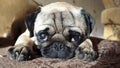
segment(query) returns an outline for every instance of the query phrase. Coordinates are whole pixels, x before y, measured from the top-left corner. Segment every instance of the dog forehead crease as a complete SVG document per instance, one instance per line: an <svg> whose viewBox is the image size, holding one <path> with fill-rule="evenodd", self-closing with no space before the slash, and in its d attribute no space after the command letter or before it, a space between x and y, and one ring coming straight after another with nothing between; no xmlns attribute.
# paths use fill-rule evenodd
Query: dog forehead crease
<svg viewBox="0 0 120 68"><path fill-rule="evenodd" d="M66 27L77 26L79 27L80 25L80 27L84 25L84 20L81 16L75 15L73 12L69 11L62 11L64 12L59 11L61 12L51 13L39 13L39 15L37 17L35 24L35 29L39 29L37 28L39 27L47 25L51 25L55 27L53 28L56 29L56 32L62 32ZM78 14L80 15L80 13ZM76 16L78 17L75 17ZM80 22L81 21L83 22Z"/></svg>

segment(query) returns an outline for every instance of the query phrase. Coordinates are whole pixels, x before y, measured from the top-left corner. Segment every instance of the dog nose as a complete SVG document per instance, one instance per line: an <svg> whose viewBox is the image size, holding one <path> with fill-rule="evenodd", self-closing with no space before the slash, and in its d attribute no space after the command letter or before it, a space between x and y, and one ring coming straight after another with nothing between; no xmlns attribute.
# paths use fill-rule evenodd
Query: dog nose
<svg viewBox="0 0 120 68"><path fill-rule="evenodd" d="M53 47L56 51L60 51L64 49L64 44L61 42L55 42L53 43Z"/></svg>

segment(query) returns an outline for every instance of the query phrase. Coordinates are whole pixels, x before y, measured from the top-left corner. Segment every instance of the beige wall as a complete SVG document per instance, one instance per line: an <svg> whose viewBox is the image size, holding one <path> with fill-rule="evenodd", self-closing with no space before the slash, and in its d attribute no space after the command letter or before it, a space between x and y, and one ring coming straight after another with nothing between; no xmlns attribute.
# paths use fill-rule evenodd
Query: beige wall
<svg viewBox="0 0 120 68"><path fill-rule="evenodd" d="M101 12L104 8L102 1L103 0L35 0L39 3L40 3L44 5L54 2L60 1L64 1L69 3L74 4L78 6L82 7L88 11L95 19L96 23L95 27L92 33L92 35L99 37L102 37L103 33L103 24L102 26L101 21L100 17L101 19L100 15L101 17Z"/></svg>
<svg viewBox="0 0 120 68"><path fill-rule="evenodd" d="M35 3L31 0L0 0L0 35L1 37L4 33L9 31L11 27L11 25L14 21L19 19L23 19L25 16L26 15L32 11L33 11L33 8L34 10L37 6L36 3Z"/></svg>

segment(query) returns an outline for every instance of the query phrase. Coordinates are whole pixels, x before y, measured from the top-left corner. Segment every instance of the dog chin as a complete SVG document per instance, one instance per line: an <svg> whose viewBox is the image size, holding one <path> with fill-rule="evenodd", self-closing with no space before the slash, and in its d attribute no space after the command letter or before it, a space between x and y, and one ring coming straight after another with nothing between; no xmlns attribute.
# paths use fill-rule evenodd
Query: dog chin
<svg viewBox="0 0 120 68"><path fill-rule="evenodd" d="M39 51L42 57L50 58L54 58L67 59L73 58L75 55L75 49L65 46L61 46L61 48L59 47L51 46L47 46L45 47L40 49L40 51Z"/></svg>

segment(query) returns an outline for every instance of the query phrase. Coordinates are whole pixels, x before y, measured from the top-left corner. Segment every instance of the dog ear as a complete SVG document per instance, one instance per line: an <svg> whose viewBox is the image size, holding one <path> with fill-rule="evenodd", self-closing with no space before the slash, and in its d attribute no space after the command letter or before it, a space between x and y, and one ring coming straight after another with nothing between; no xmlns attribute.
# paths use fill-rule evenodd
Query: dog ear
<svg viewBox="0 0 120 68"><path fill-rule="evenodd" d="M89 37L91 32L92 32L93 28L94 28L95 22L94 18L87 12L86 12L83 8L81 12L84 17L85 21L87 27L86 32L87 37Z"/></svg>
<svg viewBox="0 0 120 68"><path fill-rule="evenodd" d="M34 28L34 24L37 16L38 14L39 12L40 14L41 8L42 7L38 7L35 11L35 12L32 13L27 16L25 22L26 27L29 31L30 33L30 37L33 37L34 35L34 31L33 33Z"/></svg>

